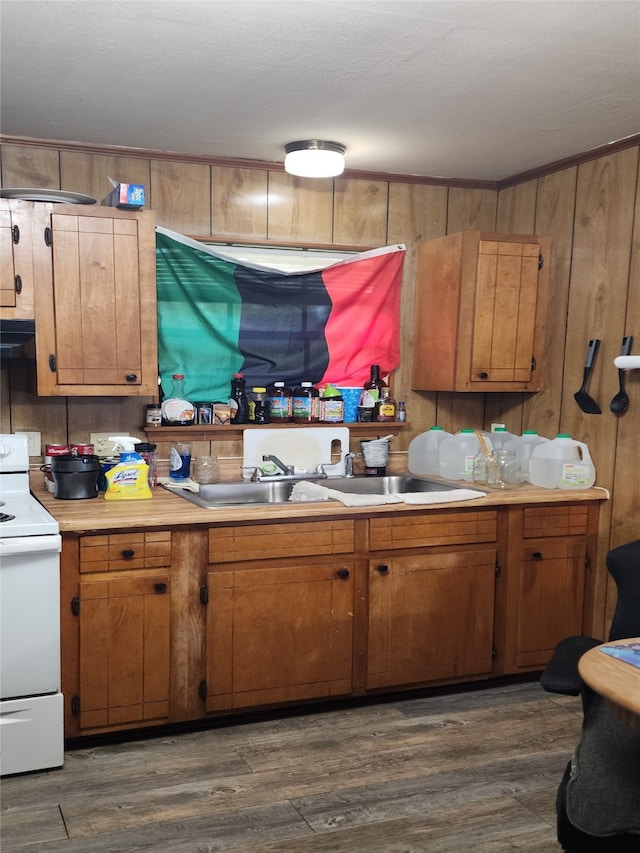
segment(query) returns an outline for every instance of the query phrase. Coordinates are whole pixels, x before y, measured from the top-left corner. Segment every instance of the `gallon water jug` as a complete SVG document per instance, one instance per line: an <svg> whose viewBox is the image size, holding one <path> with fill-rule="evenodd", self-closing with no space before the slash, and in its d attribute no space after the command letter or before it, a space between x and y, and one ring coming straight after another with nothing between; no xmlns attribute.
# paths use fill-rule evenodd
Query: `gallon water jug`
<svg viewBox="0 0 640 853"><path fill-rule="evenodd" d="M410 442L408 450L408 468L411 473L422 475L439 475L439 447L441 442L452 434L446 431L440 426L432 426L429 430L417 436Z"/></svg>
<svg viewBox="0 0 640 853"><path fill-rule="evenodd" d="M523 481L530 482L530 461L533 450L537 445L548 442L549 440L541 436L534 430L525 430L522 435L508 440L503 446L503 450L516 452L521 468L521 477Z"/></svg>
<svg viewBox="0 0 640 853"><path fill-rule="evenodd" d="M567 434L558 434L553 440L536 446L533 451L530 464L530 482L534 485L546 488L556 488L568 490L575 489L585 489L591 487L595 481L596 472L586 444L574 440Z"/></svg>
<svg viewBox="0 0 640 853"><path fill-rule="evenodd" d="M515 434L511 433L504 427L496 427L490 434L491 441L494 450L504 449L506 442L518 437Z"/></svg>
<svg viewBox="0 0 640 853"><path fill-rule="evenodd" d="M473 461L476 455L480 450L480 444L473 429L462 429L457 433L442 440L439 446L439 475L450 480L456 480L473 481ZM485 437L487 444L491 451L490 441Z"/></svg>

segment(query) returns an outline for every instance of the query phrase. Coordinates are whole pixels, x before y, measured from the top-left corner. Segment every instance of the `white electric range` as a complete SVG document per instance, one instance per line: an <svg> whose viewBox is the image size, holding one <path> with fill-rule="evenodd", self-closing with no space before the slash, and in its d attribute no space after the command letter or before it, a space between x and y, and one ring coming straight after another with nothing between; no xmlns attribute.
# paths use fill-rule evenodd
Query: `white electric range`
<svg viewBox="0 0 640 853"><path fill-rule="evenodd" d="M64 737L63 728L63 698L60 688L60 564L61 540L58 523L29 491L29 459L26 435L0 435L0 776L57 767L63 764Z"/></svg>

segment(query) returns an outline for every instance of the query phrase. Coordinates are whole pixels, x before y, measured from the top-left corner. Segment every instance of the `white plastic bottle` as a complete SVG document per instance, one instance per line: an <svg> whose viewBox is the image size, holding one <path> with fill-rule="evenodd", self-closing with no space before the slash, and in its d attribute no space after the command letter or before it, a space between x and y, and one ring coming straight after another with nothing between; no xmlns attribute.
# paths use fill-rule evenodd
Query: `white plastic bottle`
<svg viewBox="0 0 640 853"><path fill-rule="evenodd" d="M462 429L457 433L442 440L439 446L439 475L450 480L456 480L473 481L473 461L476 455L481 449L480 444L473 429ZM486 438L487 445L491 444ZM489 450L493 449L489 445Z"/></svg>
<svg viewBox="0 0 640 853"><path fill-rule="evenodd" d="M432 426L429 430L416 436L409 445L408 452L408 468L411 473L422 475L439 475L439 447L441 442L452 434L446 431L440 426Z"/></svg>
<svg viewBox="0 0 640 853"><path fill-rule="evenodd" d="M591 487L595 481L596 472L586 444L574 440L567 434L558 434L553 440L536 446L533 451L530 464L530 482L534 485L546 488L556 488L568 490L575 489L585 489Z"/></svg>
<svg viewBox="0 0 640 853"><path fill-rule="evenodd" d="M537 445L548 442L548 439L540 435L534 430L524 430L522 435L508 440L503 446L503 450L516 452L521 468L521 479L526 482L530 482L530 461L533 450Z"/></svg>
<svg viewBox="0 0 640 853"><path fill-rule="evenodd" d="M515 434L511 433L504 427L496 427L490 434L491 441L494 450L506 449L505 445L507 441L517 438Z"/></svg>

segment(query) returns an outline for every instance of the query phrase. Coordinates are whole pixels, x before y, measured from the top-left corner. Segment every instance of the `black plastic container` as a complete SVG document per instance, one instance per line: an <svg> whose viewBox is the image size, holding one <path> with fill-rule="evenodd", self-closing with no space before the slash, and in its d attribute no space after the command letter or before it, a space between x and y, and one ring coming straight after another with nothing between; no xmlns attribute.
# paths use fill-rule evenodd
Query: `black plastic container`
<svg viewBox="0 0 640 853"><path fill-rule="evenodd" d="M73 500L95 498L98 494L98 480L101 469L98 455L84 455L80 456L64 455L62 456L52 457L51 463L54 482L54 498L66 500Z"/></svg>

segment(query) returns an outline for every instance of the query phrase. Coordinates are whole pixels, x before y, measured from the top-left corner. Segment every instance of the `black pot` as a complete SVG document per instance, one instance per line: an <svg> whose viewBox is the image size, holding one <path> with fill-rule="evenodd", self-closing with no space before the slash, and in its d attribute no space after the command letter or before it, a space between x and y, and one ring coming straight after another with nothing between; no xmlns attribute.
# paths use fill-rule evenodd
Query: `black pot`
<svg viewBox="0 0 640 853"><path fill-rule="evenodd" d="M68 500L95 498L98 493L98 478L100 474L100 464L98 455L64 455L62 456L52 457L51 463L54 482L54 497L59 499Z"/></svg>

